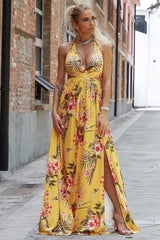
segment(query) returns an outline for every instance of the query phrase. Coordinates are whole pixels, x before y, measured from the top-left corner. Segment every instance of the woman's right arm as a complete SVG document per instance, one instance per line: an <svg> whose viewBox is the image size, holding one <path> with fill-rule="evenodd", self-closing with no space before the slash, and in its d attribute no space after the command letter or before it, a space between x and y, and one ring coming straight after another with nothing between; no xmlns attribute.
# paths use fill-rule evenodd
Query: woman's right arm
<svg viewBox="0 0 160 240"><path fill-rule="evenodd" d="M57 110L59 103L60 98L64 84L65 80L65 58L66 54L65 53L65 49L63 45L61 45L58 50L58 70L57 79L55 85L53 99L53 103L52 114L53 124L57 133L63 136L63 124L60 117L57 112Z"/></svg>

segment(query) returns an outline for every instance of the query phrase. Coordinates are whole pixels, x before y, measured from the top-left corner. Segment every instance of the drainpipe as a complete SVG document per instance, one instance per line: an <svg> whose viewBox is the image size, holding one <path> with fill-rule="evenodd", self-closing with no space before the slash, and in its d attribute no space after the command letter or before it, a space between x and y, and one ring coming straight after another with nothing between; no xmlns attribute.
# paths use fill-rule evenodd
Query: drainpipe
<svg viewBox="0 0 160 240"><path fill-rule="evenodd" d="M114 116L117 116L117 99L118 83L118 50L119 34L118 30L119 28L119 14L120 0L117 0L117 4L116 19L116 54L115 58L116 56L116 61L114 62L116 62L115 66L116 64L115 69L115 101L114 112Z"/></svg>
<svg viewBox="0 0 160 240"><path fill-rule="evenodd" d="M133 42L134 40L133 45L134 45L133 48L134 48L133 53L133 95L132 104L132 108L134 108L134 92L135 88L134 90L135 82L135 36L136 32L135 28L136 16L136 6L135 4L134 11L134 38Z"/></svg>
<svg viewBox="0 0 160 240"><path fill-rule="evenodd" d="M8 160L9 152L8 154L9 149L8 145L9 141L9 97L10 75L10 49L11 29L11 0L4 0L3 3L3 9L2 36L2 55L1 82L1 106L0 127L0 160L1 158L0 166L0 170L5 171L9 170L8 169Z"/></svg>

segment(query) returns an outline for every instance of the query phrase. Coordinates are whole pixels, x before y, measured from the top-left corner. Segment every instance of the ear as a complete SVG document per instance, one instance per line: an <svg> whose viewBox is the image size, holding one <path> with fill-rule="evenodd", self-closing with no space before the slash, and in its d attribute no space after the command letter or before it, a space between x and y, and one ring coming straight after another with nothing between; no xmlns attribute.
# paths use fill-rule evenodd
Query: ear
<svg viewBox="0 0 160 240"><path fill-rule="evenodd" d="M76 32L77 30L78 32L78 27L76 23L77 22L73 22L73 26Z"/></svg>

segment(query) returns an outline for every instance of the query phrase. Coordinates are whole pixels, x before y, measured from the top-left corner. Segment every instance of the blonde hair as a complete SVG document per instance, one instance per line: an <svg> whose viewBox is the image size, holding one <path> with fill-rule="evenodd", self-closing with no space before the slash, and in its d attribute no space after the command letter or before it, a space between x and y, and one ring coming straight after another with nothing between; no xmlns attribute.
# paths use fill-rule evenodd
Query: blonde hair
<svg viewBox="0 0 160 240"><path fill-rule="evenodd" d="M73 25L74 22L77 22L79 17L80 13L88 9L92 9L90 7L85 4L79 4L77 5L73 5L67 8L66 12L66 16L67 22L69 25L72 31L76 34L76 31ZM107 38L103 35L101 33L98 27L96 26L94 33L94 37L95 41L99 44L103 41L104 42L109 42Z"/></svg>

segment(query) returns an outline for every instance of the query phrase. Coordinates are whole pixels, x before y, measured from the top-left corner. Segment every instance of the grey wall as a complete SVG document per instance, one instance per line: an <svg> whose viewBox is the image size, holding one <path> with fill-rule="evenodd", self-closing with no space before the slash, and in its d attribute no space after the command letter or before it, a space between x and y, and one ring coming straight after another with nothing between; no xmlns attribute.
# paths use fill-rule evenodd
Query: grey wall
<svg viewBox="0 0 160 240"><path fill-rule="evenodd" d="M126 99L123 101L117 102L117 117L118 117L128 112L132 109L132 104L127 104L127 100ZM114 115L114 102L110 102L109 107L109 113L108 117L109 121L115 119L116 117Z"/></svg>
<svg viewBox="0 0 160 240"><path fill-rule="evenodd" d="M0 172L0 179L5 178L8 174L16 169L20 168L27 163L33 161L38 157L48 152L50 136L51 134L52 125L51 110L40 110L27 113L19 113L15 111L11 111L9 117L9 172L3 172L5 171Z"/></svg>

